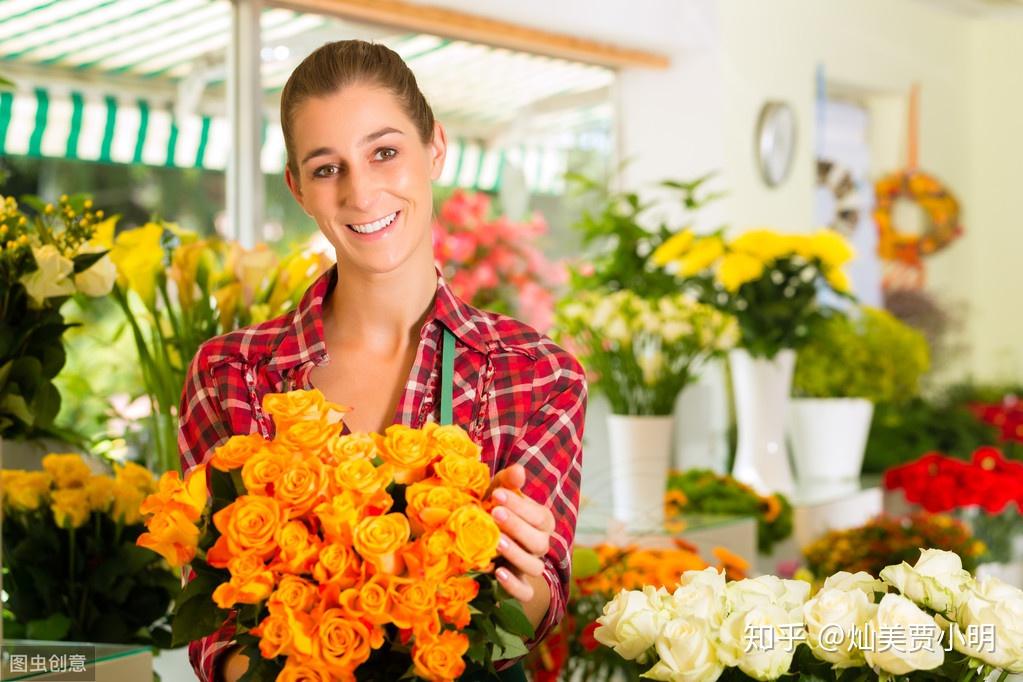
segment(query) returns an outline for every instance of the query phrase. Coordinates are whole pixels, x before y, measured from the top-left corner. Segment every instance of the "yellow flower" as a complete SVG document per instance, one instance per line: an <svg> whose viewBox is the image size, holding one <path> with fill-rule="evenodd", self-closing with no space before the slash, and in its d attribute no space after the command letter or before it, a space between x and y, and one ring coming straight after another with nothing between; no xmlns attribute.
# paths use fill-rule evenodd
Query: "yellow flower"
<svg viewBox="0 0 1023 682"><path fill-rule="evenodd" d="M196 300L197 276L200 262L204 256L208 254L208 242L204 240L180 246L174 250L171 259L171 267L168 274L170 279L176 283L179 300L183 309L190 309Z"/></svg>
<svg viewBox="0 0 1023 682"><path fill-rule="evenodd" d="M427 448L427 435L425 431L410 428L403 425L393 425L387 427L383 436L374 433L382 460L393 465L395 470L394 477L395 482L403 485L416 482L424 478L427 466L433 461L435 455L432 448Z"/></svg>
<svg viewBox="0 0 1023 682"><path fill-rule="evenodd" d="M730 253L721 260L716 273L716 280L728 291L734 293L744 284L759 278L764 272L764 263L756 257L743 253Z"/></svg>
<svg viewBox="0 0 1023 682"><path fill-rule="evenodd" d="M108 250L113 247L115 229L119 216L115 215L103 220L95 225L92 239L90 241L91 244L104 250Z"/></svg>
<svg viewBox="0 0 1023 682"><path fill-rule="evenodd" d="M116 237L110 256L118 271L118 280L121 286L126 286L137 293L149 308L155 307L156 285L157 278L163 267L164 253L161 243L163 226L153 223L148 223L142 227L122 232Z"/></svg>
<svg viewBox="0 0 1023 682"><path fill-rule="evenodd" d="M51 508L57 525L62 528L77 528L85 524L88 520L92 511L90 506L88 494L84 488L70 488L55 491L51 494L52 500Z"/></svg>
<svg viewBox="0 0 1023 682"><path fill-rule="evenodd" d="M82 487L92 474L91 470L78 454L48 454L43 458L42 463L44 469L49 472L57 488L77 488Z"/></svg>
<svg viewBox="0 0 1023 682"><path fill-rule="evenodd" d="M233 265L233 271L241 287L242 301L246 308L256 302L256 296L260 291L266 278L275 268L278 260L276 254L265 244L258 244L254 249L246 249L235 243L230 258Z"/></svg>
<svg viewBox="0 0 1023 682"><path fill-rule="evenodd" d="M137 489L144 494L149 494L156 491L156 482L151 472L146 468L132 462L129 462L124 465L115 465L115 478L118 482L122 482Z"/></svg>
<svg viewBox="0 0 1023 682"><path fill-rule="evenodd" d="M113 519L127 525L134 525L142 522L141 506L146 496L146 492L122 480L116 480L114 491L114 503L110 514Z"/></svg>
<svg viewBox="0 0 1023 682"><path fill-rule="evenodd" d="M96 511L105 512L109 509L115 498L115 483L113 479L107 476L91 476L85 483L84 488L88 497L91 508Z"/></svg>
<svg viewBox="0 0 1023 682"><path fill-rule="evenodd" d="M697 240L685 255L679 261L679 275L683 277L689 277L701 272L716 262L724 252L724 244L720 237L712 236Z"/></svg>
<svg viewBox="0 0 1023 682"><path fill-rule="evenodd" d="M47 299L69 296L75 292L75 286L72 278L74 266L73 262L61 254L56 247L51 244L47 244L37 248L33 247L32 252L37 268L21 277L20 281L29 297L33 306L37 308L42 307Z"/></svg>
<svg viewBox="0 0 1023 682"><path fill-rule="evenodd" d="M811 255L819 259L828 268L834 269L852 260L855 254L853 249L846 239L832 229L824 229L817 232L809 238L809 250Z"/></svg>
<svg viewBox="0 0 1023 682"><path fill-rule="evenodd" d="M763 262L768 262L795 252L795 245L798 238L791 235L786 235L765 229L749 230L732 241L729 246L731 251L738 252L754 257Z"/></svg>
<svg viewBox="0 0 1023 682"><path fill-rule="evenodd" d="M191 561L195 554L199 539L199 530L180 508L168 507L152 516L146 523L147 531L139 536L136 541L137 546L149 549L163 556L172 567L180 567Z"/></svg>
<svg viewBox="0 0 1023 682"><path fill-rule="evenodd" d="M839 267L835 267L827 271L826 276L827 281L835 291L844 293L849 291L851 286L850 280L846 272Z"/></svg>
<svg viewBox="0 0 1023 682"><path fill-rule="evenodd" d="M671 237L664 242L655 250L651 256L651 262L658 267L663 267L672 262L677 260L685 254L693 243L695 238L693 231L690 229L684 229Z"/></svg>
<svg viewBox="0 0 1023 682"><path fill-rule="evenodd" d="M158 491L148 496L140 506L140 513L147 515L175 509L181 512L192 521L197 521L201 516L206 506L208 495L206 473L206 465L201 465L190 470L182 483L176 470L167 472L160 478Z"/></svg>
<svg viewBox="0 0 1023 682"><path fill-rule="evenodd" d="M227 330L233 329L233 322L240 298L241 294L241 285L235 282L224 286L214 291L212 295L216 303L216 306L219 313L219 321L222 329Z"/></svg>
<svg viewBox="0 0 1023 682"><path fill-rule="evenodd" d="M44 471L4 471L2 480L5 506L21 511L32 511L38 509L48 497L52 481L51 475Z"/></svg>

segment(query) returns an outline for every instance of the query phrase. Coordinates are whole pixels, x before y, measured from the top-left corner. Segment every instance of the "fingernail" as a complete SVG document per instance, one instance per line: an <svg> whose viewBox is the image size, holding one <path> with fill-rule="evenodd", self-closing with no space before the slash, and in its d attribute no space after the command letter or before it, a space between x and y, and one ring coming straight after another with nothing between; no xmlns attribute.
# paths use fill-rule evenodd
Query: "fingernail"
<svg viewBox="0 0 1023 682"><path fill-rule="evenodd" d="M498 548L503 550L509 548L509 541L503 536L501 536L498 543Z"/></svg>
<svg viewBox="0 0 1023 682"><path fill-rule="evenodd" d="M493 496L496 501L500 503L505 503L507 500L507 493L502 489L500 489L495 492Z"/></svg>
<svg viewBox="0 0 1023 682"><path fill-rule="evenodd" d="M494 509L493 514L494 518L499 522L507 520L508 516L508 511L502 507L498 507Z"/></svg>
<svg viewBox="0 0 1023 682"><path fill-rule="evenodd" d="M503 568L499 568L496 572L497 576L500 580L506 580L509 578L509 574L507 570Z"/></svg>

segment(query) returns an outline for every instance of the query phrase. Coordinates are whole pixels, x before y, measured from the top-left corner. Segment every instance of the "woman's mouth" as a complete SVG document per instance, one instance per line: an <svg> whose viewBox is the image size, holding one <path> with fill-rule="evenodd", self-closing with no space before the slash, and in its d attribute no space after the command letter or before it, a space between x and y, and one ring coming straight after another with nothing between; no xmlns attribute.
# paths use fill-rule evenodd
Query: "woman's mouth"
<svg viewBox="0 0 1023 682"><path fill-rule="evenodd" d="M371 222L358 224L346 224L349 229L361 236L378 236L395 224L400 211L396 211Z"/></svg>

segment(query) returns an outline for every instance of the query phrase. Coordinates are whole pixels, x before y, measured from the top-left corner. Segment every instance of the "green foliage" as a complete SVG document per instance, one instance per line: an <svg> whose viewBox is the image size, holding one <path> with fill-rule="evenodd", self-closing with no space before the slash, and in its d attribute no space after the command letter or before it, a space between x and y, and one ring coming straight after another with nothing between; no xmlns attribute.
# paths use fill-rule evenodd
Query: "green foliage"
<svg viewBox="0 0 1023 682"><path fill-rule="evenodd" d="M927 343L922 334L882 310L863 306L858 316L850 316L834 311L812 323L806 343L799 350L793 383L796 395L818 398L865 398L875 402L901 403L918 396L921 376L930 368Z"/></svg>

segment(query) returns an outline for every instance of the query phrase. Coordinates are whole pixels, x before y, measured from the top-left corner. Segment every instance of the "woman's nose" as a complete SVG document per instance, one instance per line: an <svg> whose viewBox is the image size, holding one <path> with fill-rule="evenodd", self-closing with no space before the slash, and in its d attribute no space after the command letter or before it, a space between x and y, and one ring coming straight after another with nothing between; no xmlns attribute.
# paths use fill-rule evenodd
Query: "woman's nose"
<svg viewBox="0 0 1023 682"><path fill-rule="evenodd" d="M369 172L362 170L351 170L348 175L348 180L344 198L344 205L349 208L365 211L372 208L379 193L379 188Z"/></svg>

